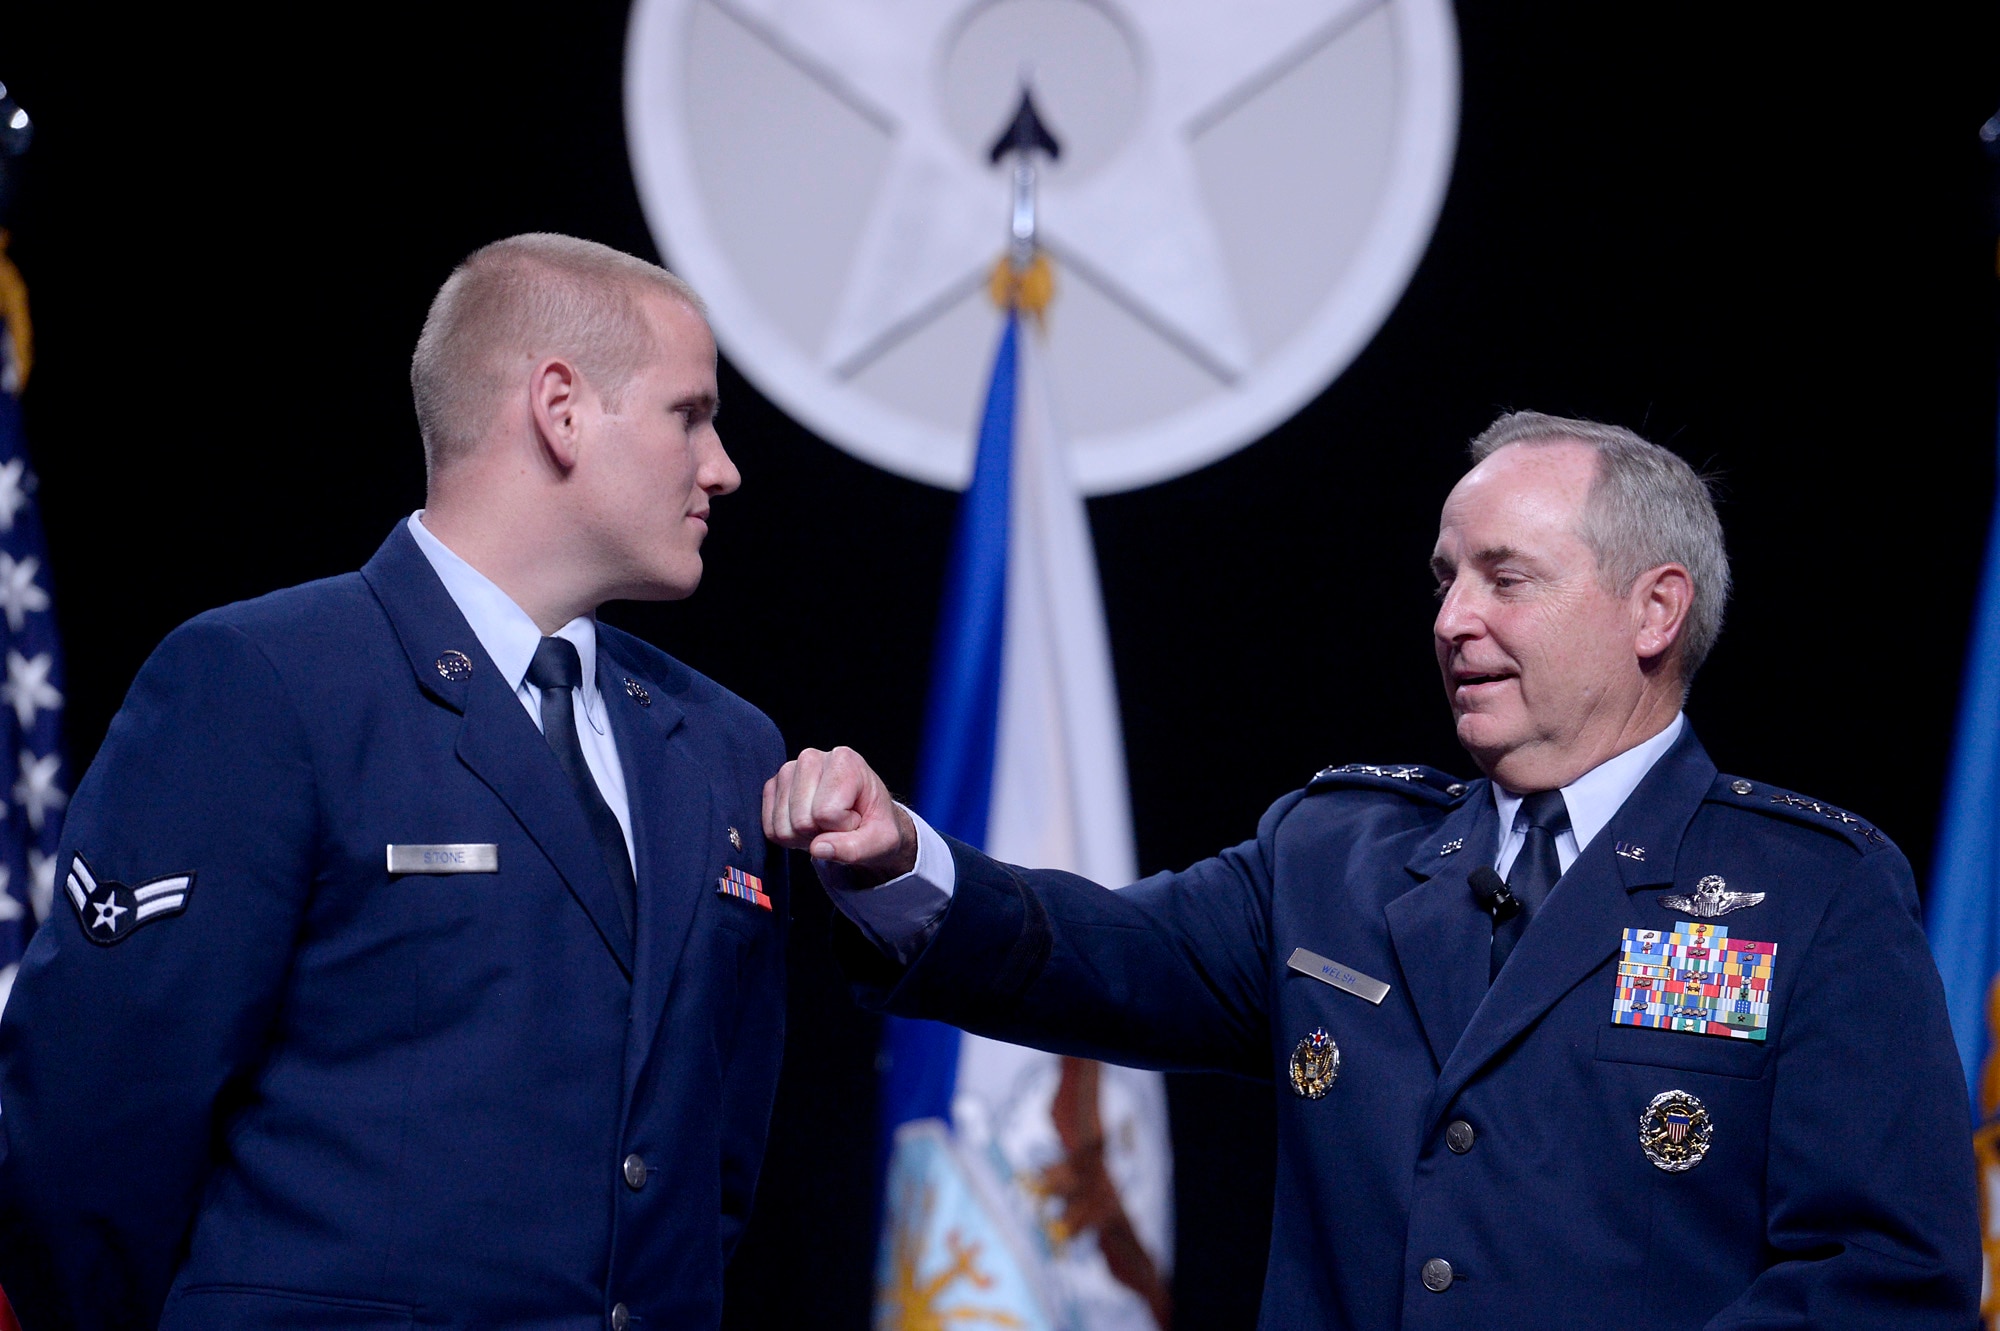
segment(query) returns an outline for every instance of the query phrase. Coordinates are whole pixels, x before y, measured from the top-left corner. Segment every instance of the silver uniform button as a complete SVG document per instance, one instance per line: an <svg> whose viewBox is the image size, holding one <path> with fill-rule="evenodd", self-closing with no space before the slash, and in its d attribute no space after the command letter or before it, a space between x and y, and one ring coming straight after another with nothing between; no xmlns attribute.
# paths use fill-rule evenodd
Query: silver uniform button
<svg viewBox="0 0 2000 1331"><path fill-rule="evenodd" d="M1450 1287L1454 1279L1454 1275L1450 1262L1441 1258L1432 1258L1425 1262L1421 1270L1421 1279L1426 1288L1434 1292L1443 1292Z"/></svg>
<svg viewBox="0 0 2000 1331"><path fill-rule="evenodd" d="M1476 1139L1475 1129L1465 1120L1454 1120L1447 1127L1445 1137L1447 1146L1453 1153L1461 1155L1468 1153L1472 1148Z"/></svg>
<svg viewBox="0 0 2000 1331"><path fill-rule="evenodd" d="M626 1331L630 1321L630 1315L627 1306L621 1302L614 1305L610 1315L610 1325L613 1331Z"/></svg>
<svg viewBox="0 0 2000 1331"><path fill-rule="evenodd" d="M1754 788L1750 782L1738 778L1731 783L1731 789L1736 795L1743 796L1751 794Z"/></svg>
<svg viewBox="0 0 2000 1331"><path fill-rule="evenodd" d="M623 1177L628 1187L635 1191L642 1189L646 1184L648 1176L648 1169L642 1157L635 1153L627 1156L624 1160L622 1166Z"/></svg>

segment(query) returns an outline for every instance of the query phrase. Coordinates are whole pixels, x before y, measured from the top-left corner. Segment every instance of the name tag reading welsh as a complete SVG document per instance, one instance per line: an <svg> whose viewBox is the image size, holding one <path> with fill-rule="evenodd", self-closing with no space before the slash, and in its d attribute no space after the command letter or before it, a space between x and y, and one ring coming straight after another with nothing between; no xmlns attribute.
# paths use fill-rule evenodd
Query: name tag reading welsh
<svg viewBox="0 0 2000 1331"><path fill-rule="evenodd" d="M462 843L458 844L391 844L387 846L387 869L391 875L482 873L498 873L498 845L491 843Z"/></svg>
<svg viewBox="0 0 2000 1331"><path fill-rule="evenodd" d="M1379 1006L1390 990L1392 986L1301 947L1294 950L1287 962L1290 968Z"/></svg>

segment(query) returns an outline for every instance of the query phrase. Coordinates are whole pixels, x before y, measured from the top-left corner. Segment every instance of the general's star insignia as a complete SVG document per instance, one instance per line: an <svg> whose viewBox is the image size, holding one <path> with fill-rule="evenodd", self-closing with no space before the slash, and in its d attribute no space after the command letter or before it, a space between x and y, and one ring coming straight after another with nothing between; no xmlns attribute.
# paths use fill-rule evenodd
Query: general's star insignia
<svg viewBox="0 0 2000 1331"><path fill-rule="evenodd" d="M1683 912L1699 918L1715 918L1735 910L1759 904L1764 899L1765 893L1742 893L1728 890L1725 880L1717 875L1706 875L1699 880L1695 891L1691 896L1663 895L1658 899L1662 907Z"/></svg>
<svg viewBox="0 0 2000 1331"><path fill-rule="evenodd" d="M193 873L164 876L130 887L109 879L98 880L80 854L74 856L64 885L86 937L95 943L107 946L121 941L142 926L184 912L193 887Z"/></svg>

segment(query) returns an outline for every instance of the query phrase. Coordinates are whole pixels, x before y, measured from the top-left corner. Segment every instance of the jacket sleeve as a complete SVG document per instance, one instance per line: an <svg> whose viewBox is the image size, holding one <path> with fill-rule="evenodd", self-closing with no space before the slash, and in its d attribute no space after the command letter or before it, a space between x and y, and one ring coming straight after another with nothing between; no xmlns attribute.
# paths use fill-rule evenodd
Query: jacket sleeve
<svg viewBox="0 0 2000 1331"><path fill-rule="evenodd" d="M59 851L54 908L26 952L0 1027L0 1279L28 1329L152 1327L181 1258L232 1098L245 1094L263 1049L312 877L316 797L305 737L272 663L246 633L211 616L176 629L144 666L73 801ZM155 911L106 942L92 940L101 911L76 899L85 882L140 888L154 879L191 874L182 911Z"/></svg>
<svg viewBox="0 0 2000 1331"><path fill-rule="evenodd" d="M1257 837L1180 872L1157 875L1114 892L1071 874L1006 866L948 837L957 873L952 901L930 941L905 972L863 943L851 924L835 922L848 937L838 944L863 1004L892 1014L944 1021L978 1034L1056 1052L1160 1069L1221 1071L1268 1079L1268 981L1272 866L1277 828L1302 796L1293 794L1266 811Z"/></svg>
<svg viewBox="0 0 2000 1331"><path fill-rule="evenodd" d="M1977 1324L1980 1266L1971 1130L1965 1087L1945 1015L1944 993L1922 934L1912 873L1900 852L1889 848L1866 856L1831 894L1831 903L1801 961L1803 967L1778 1047L1766 1183L1766 1245L1774 1264L1710 1324L1712 1328L1936 1328L1966 1331Z"/></svg>

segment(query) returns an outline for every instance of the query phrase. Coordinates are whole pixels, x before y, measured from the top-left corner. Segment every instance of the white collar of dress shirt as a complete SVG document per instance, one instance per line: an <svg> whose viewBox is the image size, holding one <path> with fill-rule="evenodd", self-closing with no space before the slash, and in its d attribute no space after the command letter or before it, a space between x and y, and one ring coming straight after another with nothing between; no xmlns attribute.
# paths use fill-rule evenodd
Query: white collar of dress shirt
<svg viewBox="0 0 2000 1331"><path fill-rule="evenodd" d="M1612 818L1649 771L1680 736L1685 724L1684 713L1679 712L1660 733L1609 759L1561 789L1570 820L1571 830L1579 855ZM1496 782L1492 786L1499 819L1501 845L1505 845L1523 797L1509 792Z"/></svg>
<svg viewBox="0 0 2000 1331"><path fill-rule="evenodd" d="M512 690L519 694L534 654L543 635L531 617L499 587L425 528L418 510L408 521L409 530L490 658ZM581 661L584 710L593 730L604 733L595 672L596 637L594 617L587 615L574 618L555 633L576 646Z"/></svg>

